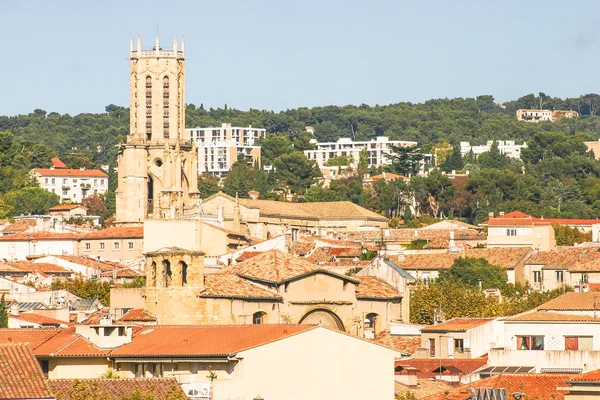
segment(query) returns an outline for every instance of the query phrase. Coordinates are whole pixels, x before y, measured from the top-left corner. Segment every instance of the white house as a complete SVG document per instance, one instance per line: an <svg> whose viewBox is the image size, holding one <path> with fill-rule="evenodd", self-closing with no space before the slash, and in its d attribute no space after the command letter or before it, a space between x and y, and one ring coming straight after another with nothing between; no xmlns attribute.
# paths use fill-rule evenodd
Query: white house
<svg viewBox="0 0 600 400"><path fill-rule="evenodd" d="M78 235L69 233L34 232L36 233L22 233L3 236L0 236L0 260L14 261L19 260L24 260L29 256L40 256L52 254L63 254L72 255L77 254L77 241Z"/></svg>

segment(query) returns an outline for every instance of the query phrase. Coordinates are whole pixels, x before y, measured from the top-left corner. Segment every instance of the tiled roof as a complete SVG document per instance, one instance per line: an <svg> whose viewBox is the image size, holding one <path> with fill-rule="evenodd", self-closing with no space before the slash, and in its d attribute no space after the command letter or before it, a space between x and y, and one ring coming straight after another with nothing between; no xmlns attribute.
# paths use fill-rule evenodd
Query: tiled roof
<svg viewBox="0 0 600 400"><path fill-rule="evenodd" d="M245 251L235 260L239 262L244 261L258 255L262 253L263 252L257 251Z"/></svg>
<svg viewBox="0 0 600 400"><path fill-rule="evenodd" d="M50 399L53 397L44 377L38 362L33 354L29 345L25 344L4 344L0 346L0 398L5 399Z"/></svg>
<svg viewBox="0 0 600 400"><path fill-rule="evenodd" d="M545 322L560 323L600 323L600 318L595 318L590 316L566 314L546 311L535 311L527 314L519 315L505 319L506 323L517 322L536 322L541 323Z"/></svg>
<svg viewBox="0 0 600 400"><path fill-rule="evenodd" d="M248 325L210 326L155 326L144 328L137 334L132 342L112 351L111 356L227 356L299 333L316 328L310 325Z"/></svg>
<svg viewBox="0 0 600 400"><path fill-rule="evenodd" d="M77 208L81 208L87 210L87 208L79 204L64 204L62 205L57 205L47 210L50 211L67 211L72 210Z"/></svg>
<svg viewBox="0 0 600 400"><path fill-rule="evenodd" d="M566 269L570 271L600 271L600 252L595 248L573 247L559 247L553 251L541 251L534 254L525 262L529 265L543 265L545 269Z"/></svg>
<svg viewBox="0 0 600 400"><path fill-rule="evenodd" d="M493 321L493 318L455 318L441 324L428 326L421 329L422 332L437 331L451 331L453 332L464 331L487 323Z"/></svg>
<svg viewBox="0 0 600 400"><path fill-rule="evenodd" d="M453 264L455 259L462 257L479 258L483 258L492 264L499 265L507 269L513 269L524 263L527 257L533 250L527 247L520 248L473 248L467 249L461 253L425 254L418 254L408 255L401 261L393 260L397 265L405 270L433 270L450 268Z"/></svg>
<svg viewBox="0 0 600 400"><path fill-rule="evenodd" d="M363 179L363 182L376 182L382 179L388 180L392 180L401 179L405 181L410 181L410 178L399 175L392 173L386 172L384 173L368 177Z"/></svg>
<svg viewBox="0 0 600 400"><path fill-rule="evenodd" d="M147 310L145 309L132 309L122 316L118 321L127 322L156 322L158 319Z"/></svg>
<svg viewBox="0 0 600 400"><path fill-rule="evenodd" d="M82 240L93 239L121 238L143 238L143 227L112 227L100 230L82 236Z"/></svg>
<svg viewBox="0 0 600 400"><path fill-rule="evenodd" d="M395 360L395 367L400 366L409 366L417 369L416 374L418 378L433 378L440 375L440 372L434 373L433 371L438 370L441 365L445 367L454 367L461 371L464 374L469 374L485 366L488 360L487 356L473 359L432 359L428 358L424 359L411 359ZM446 372L445 374L450 374L450 372Z"/></svg>
<svg viewBox="0 0 600 400"><path fill-rule="evenodd" d="M402 297L396 288L393 287L383 280L377 277L371 276L357 276L360 283L357 285L355 290L357 299L398 299Z"/></svg>
<svg viewBox="0 0 600 400"><path fill-rule="evenodd" d="M100 349L76 333L74 327L70 327L62 330L62 331L35 349L33 353L37 356L51 356L74 357L97 357L109 355L110 350Z"/></svg>
<svg viewBox="0 0 600 400"><path fill-rule="evenodd" d="M463 385L448 392L447 394L441 393L425 398L428 400L443 400L447 399L458 400L463 400L472 397L471 388L484 388L489 389L502 388L507 390L507 398L512 399L514 393L524 393L524 399L553 400L563 400L565 392L557 390L558 387L565 387L567 382L573 375L563 374L508 374L503 373L473 382L467 385Z"/></svg>
<svg viewBox="0 0 600 400"><path fill-rule="evenodd" d="M77 169L52 169L38 168L34 168L34 171L42 176L68 177L78 178L79 177L97 177L106 178L109 176L101 170L91 170L83 169L85 170Z"/></svg>
<svg viewBox="0 0 600 400"><path fill-rule="evenodd" d="M15 233L27 231L30 228L36 226L36 221L32 219L21 219L16 221L8 226L3 230L2 231L3 234L10 233Z"/></svg>
<svg viewBox="0 0 600 400"><path fill-rule="evenodd" d="M37 324L44 326L54 326L58 327L62 325L68 325L69 321L63 321L38 314L29 312L27 313L20 313L19 316L10 316L13 318Z"/></svg>
<svg viewBox="0 0 600 400"><path fill-rule="evenodd" d="M133 398L135 393L139 390L144 399L146 394L151 395L151 398L162 399L178 399L185 398L185 394L177 382L175 378L137 378L123 379L125 378L113 379L98 378L94 379L54 379L47 381L50 389L54 395L62 400L77 400L81 398L79 393L74 393L73 388L76 383L90 398L108 400L119 400L125 398Z"/></svg>
<svg viewBox="0 0 600 400"><path fill-rule="evenodd" d="M0 329L0 344L5 344L28 343L34 351L43 344L61 332L61 329L19 328L14 329L10 328Z"/></svg>
<svg viewBox="0 0 600 400"><path fill-rule="evenodd" d="M119 278L133 278L138 277L145 276L145 274L139 271L129 268L125 268L121 267L116 269L116 277ZM102 278L103 277L112 277L115 275L114 274L112 270L106 270L101 273Z"/></svg>
<svg viewBox="0 0 600 400"><path fill-rule="evenodd" d="M51 157L52 167L55 168L68 168L66 164L61 160L57 157L53 157L52 159Z"/></svg>
<svg viewBox="0 0 600 400"><path fill-rule="evenodd" d="M357 282L355 278L344 276L322 269L303 258L292 256L275 249L265 252L252 258L229 267L225 268L224 272L232 273L248 279L273 283L280 283L315 272L321 272L337 276L350 281Z"/></svg>
<svg viewBox="0 0 600 400"><path fill-rule="evenodd" d="M480 224L481 225L485 225L496 224L497 222L492 221L505 220L509 220L513 221L518 220L529 220L535 223L555 224L564 225L591 225L600 223L600 219L576 219L554 218L539 218L523 213L519 211L514 211L503 215L492 218Z"/></svg>
<svg viewBox="0 0 600 400"><path fill-rule="evenodd" d="M561 311L595 311L598 307L598 292L568 292L537 307L537 310L545 310L550 311L554 310Z"/></svg>
<svg viewBox="0 0 600 400"><path fill-rule="evenodd" d="M569 379L569 382L589 382L593 381L596 382L600 381L600 369L598 369L582 374L573 376L573 377Z"/></svg>
<svg viewBox="0 0 600 400"><path fill-rule="evenodd" d="M451 229L386 229L383 235L381 231L359 231L347 233L348 237L353 240L360 241L365 244L379 242L383 239L386 243L392 243L396 242L402 244L407 244L415 240L420 239L430 240L437 239L443 239L450 240ZM461 229L459 230L454 230L454 240L459 243L462 241L479 241L484 242L488 235L478 230L472 229Z"/></svg>
<svg viewBox="0 0 600 400"><path fill-rule="evenodd" d="M425 379L417 379L417 387L409 387L398 382L395 382L395 395L402 394L406 395L410 393L418 400L422 399L429 396L442 392L451 390L452 387L450 383L441 380Z"/></svg>
<svg viewBox="0 0 600 400"><path fill-rule="evenodd" d="M9 262L7 264L19 270L29 272L37 272L41 274L47 275L58 274L70 274L70 271L59 266L54 264L48 263L16 262Z"/></svg>
<svg viewBox="0 0 600 400"><path fill-rule="evenodd" d="M228 273L221 273L217 274L205 274L205 289L199 295L200 297L211 298L227 298L250 299L270 299L274 301L280 301L282 298L278 294L262 288L234 274Z"/></svg>
<svg viewBox="0 0 600 400"><path fill-rule="evenodd" d="M18 241L45 240L49 241L56 240L76 240L81 237L80 235L69 233L40 232L30 233L18 233L2 236L0 236L0 241Z"/></svg>
<svg viewBox="0 0 600 400"><path fill-rule="evenodd" d="M421 336L409 336L391 335L389 331L382 331L377 334L374 340L378 343L395 349L405 354L412 355L416 349L420 347L421 343Z"/></svg>
<svg viewBox="0 0 600 400"><path fill-rule="evenodd" d="M112 272L114 268L123 268L122 264L106 261L99 261L93 258L85 256L54 255L53 257L77 264L96 269L100 267L101 271L110 271Z"/></svg>

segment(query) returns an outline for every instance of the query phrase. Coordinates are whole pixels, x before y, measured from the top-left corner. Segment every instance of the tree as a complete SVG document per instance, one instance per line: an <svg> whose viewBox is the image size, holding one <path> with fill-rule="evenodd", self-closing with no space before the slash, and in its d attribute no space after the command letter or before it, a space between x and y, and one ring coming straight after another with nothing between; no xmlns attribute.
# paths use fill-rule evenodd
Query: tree
<svg viewBox="0 0 600 400"><path fill-rule="evenodd" d="M510 163L510 159L499 151L499 146L497 141L493 141L491 146L490 151L482 153L477 159L478 163L482 169L486 168L497 169L503 169Z"/></svg>
<svg viewBox="0 0 600 400"><path fill-rule="evenodd" d="M507 273L505 269L498 265L490 264L486 259L478 258L456 258L453 264L449 269L441 271L439 277L440 281L448 281L466 285L473 287L477 287L481 283L481 289L492 289L490 288L502 289L506 286L508 279Z"/></svg>
<svg viewBox="0 0 600 400"><path fill-rule="evenodd" d="M283 155L292 153L294 150L292 143L288 137L283 135L270 135L265 138L261 139L258 144L261 146L261 161L263 165L273 165L276 159Z"/></svg>
<svg viewBox="0 0 600 400"><path fill-rule="evenodd" d="M306 158L302 152L294 152L289 154L284 154L275 160L275 165L279 179L289 186L293 193L302 194L315 182L315 179L321 177L322 175L315 162Z"/></svg>
<svg viewBox="0 0 600 400"><path fill-rule="evenodd" d="M311 138L312 140L311 135L307 132L301 132L293 141L294 150L299 151L312 150L316 148L315 144L310 142Z"/></svg>
<svg viewBox="0 0 600 400"><path fill-rule="evenodd" d="M357 172L358 176L364 176L368 171L368 152L366 148L364 148L360 151L359 156L359 158L357 168Z"/></svg>
<svg viewBox="0 0 600 400"><path fill-rule="evenodd" d="M76 278L75 280L69 282L59 281L54 281L51 286L51 290L67 290L71 293L79 297L86 299L98 299L104 305L110 304L110 292L111 282L102 281L93 279Z"/></svg>
<svg viewBox="0 0 600 400"><path fill-rule="evenodd" d="M199 176L198 181L198 189L200 193L201 198L205 199L219 192L220 188L219 184L220 180L217 176L211 175L206 175L204 176Z"/></svg>
<svg viewBox="0 0 600 400"><path fill-rule="evenodd" d="M229 171L224 181L223 188L223 192L231 196L237 196L241 198L249 198L248 192L255 189L256 185L256 170L244 162L236 162Z"/></svg>
<svg viewBox="0 0 600 400"><path fill-rule="evenodd" d="M5 196L3 200L12 207L12 215L19 215L28 214L37 215L42 215L47 213L48 209L58 204L59 202L59 197L55 194L38 187L26 187L14 192L11 192Z"/></svg>
<svg viewBox="0 0 600 400"><path fill-rule="evenodd" d="M442 169L446 172L461 170L464 168L463 158L459 146L454 146L452 153L447 157L442 165Z"/></svg>
<svg viewBox="0 0 600 400"><path fill-rule="evenodd" d="M393 146L392 144L390 154L386 155L391 161L393 172L406 176L413 175L419 172L420 162L423 158L421 151L421 149L416 146L407 147L399 146Z"/></svg>
<svg viewBox="0 0 600 400"><path fill-rule="evenodd" d="M8 318L9 320L7 306L6 308L5 294L2 294L0 301L0 328L8 328Z"/></svg>
<svg viewBox="0 0 600 400"><path fill-rule="evenodd" d="M329 158L327 161L325 165L328 166L349 166L352 162L352 157L350 156L335 156L337 157Z"/></svg>
<svg viewBox="0 0 600 400"><path fill-rule="evenodd" d="M592 239L592 231L585 233L580 231L578 228L574 227L573 228L557 224L553 225L555 236L557 246L573 246L573 245L585 242L590 242Z"/></svg>

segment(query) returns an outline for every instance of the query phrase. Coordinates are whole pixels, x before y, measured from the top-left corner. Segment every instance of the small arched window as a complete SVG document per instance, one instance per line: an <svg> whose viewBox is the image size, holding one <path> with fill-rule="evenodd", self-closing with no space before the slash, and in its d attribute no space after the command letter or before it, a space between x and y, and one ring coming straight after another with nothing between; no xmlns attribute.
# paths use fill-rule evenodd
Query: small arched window
<svg viewBox="0 0 600 400"><path fill-rule="evenodd" d="M261 311L260 311L253 314L253 324L264 324L266 321L266 313Z"/></svg>

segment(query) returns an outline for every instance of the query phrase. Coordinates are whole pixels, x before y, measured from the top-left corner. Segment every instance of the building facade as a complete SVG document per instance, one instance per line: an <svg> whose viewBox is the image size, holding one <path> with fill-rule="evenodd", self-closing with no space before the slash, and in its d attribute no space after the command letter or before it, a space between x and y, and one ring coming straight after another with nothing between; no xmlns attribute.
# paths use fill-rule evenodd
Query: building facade
<svg viewBox="0 0 600 400"><path fill-rule="evenodd" d="M105 193L108 189L108 175L102 171L96 170L57 168L36 168L31 171L31 176L36 179L40 187L50 192L57 194L60 198L61 202L70 201L75 203L79 203L88 196Z"/></svg>
<svg viewBox="0 0 600 400"><path fill-rule="evenodd" d="M246 127L233 127L228 123L223 123L221 127L194 128L185 130L196 145L198 149L198 173L202 174L206 173L214 175L221 176L227 173L235 162L242 157L250 164L256 163L260 164L261 148L255 144L261 138L266 137L266 130L250 126Z"/></svg>
<svg viewBox="0 0 600 400"><path fill-rule="evenodd" d="M522 149L527 147L526 143L520 144L516 144L515 141L509 140L501 140L497 141L498 145L498 149L500 153L512 158L520 158ZM472 151L475 156L477 156L485 152L489 152L494 141L487 141L486 145L471 145L470 142L460 142L460 150L463 157Z"/></svg>
<svg viewBox="0 0 600 400"><path fill-rule="evenodd" d="M367 149L368 159L368 167L372 166L377 167L392 164L387 155L391 154L392 146L403 147L409 147L416 146L418 142L406 141L392 141L387 137L378 137L374 140L366 141L353 141L348 138L341 138L336 142L329 142L321 143L315 142L316 150L305 150L304 153L309 160L314 160L320 167L325 166L328 160L332 158L343 156L352 158L354 164L358 163L360 157L360 153L363 149Z"/></svg>
<svg viewBox="0 0 600 400"><path fill-rule="evenodd" d="M554 122L563 118L576 118L580 115L578 112L570 110L558 110L536 109L518 109L516 112L516 116L517 120L521 121L534 122L540 122L545 121Z"/></svg>
<svg viewBox="0 0 600 400"><path fill-rule="evenodd" d="M116 224L141 224L145 218L171 218L196 212L198 193L197 185L197 151L185 130L185 62L183 41L179 50L177 38L173 41L173 50L162 50L158 36L153 50L143 50L140 37L134 50L133 38L130 45L130 132L125 143L120 146L118 154L118 188L116 194Z"/></svg>

